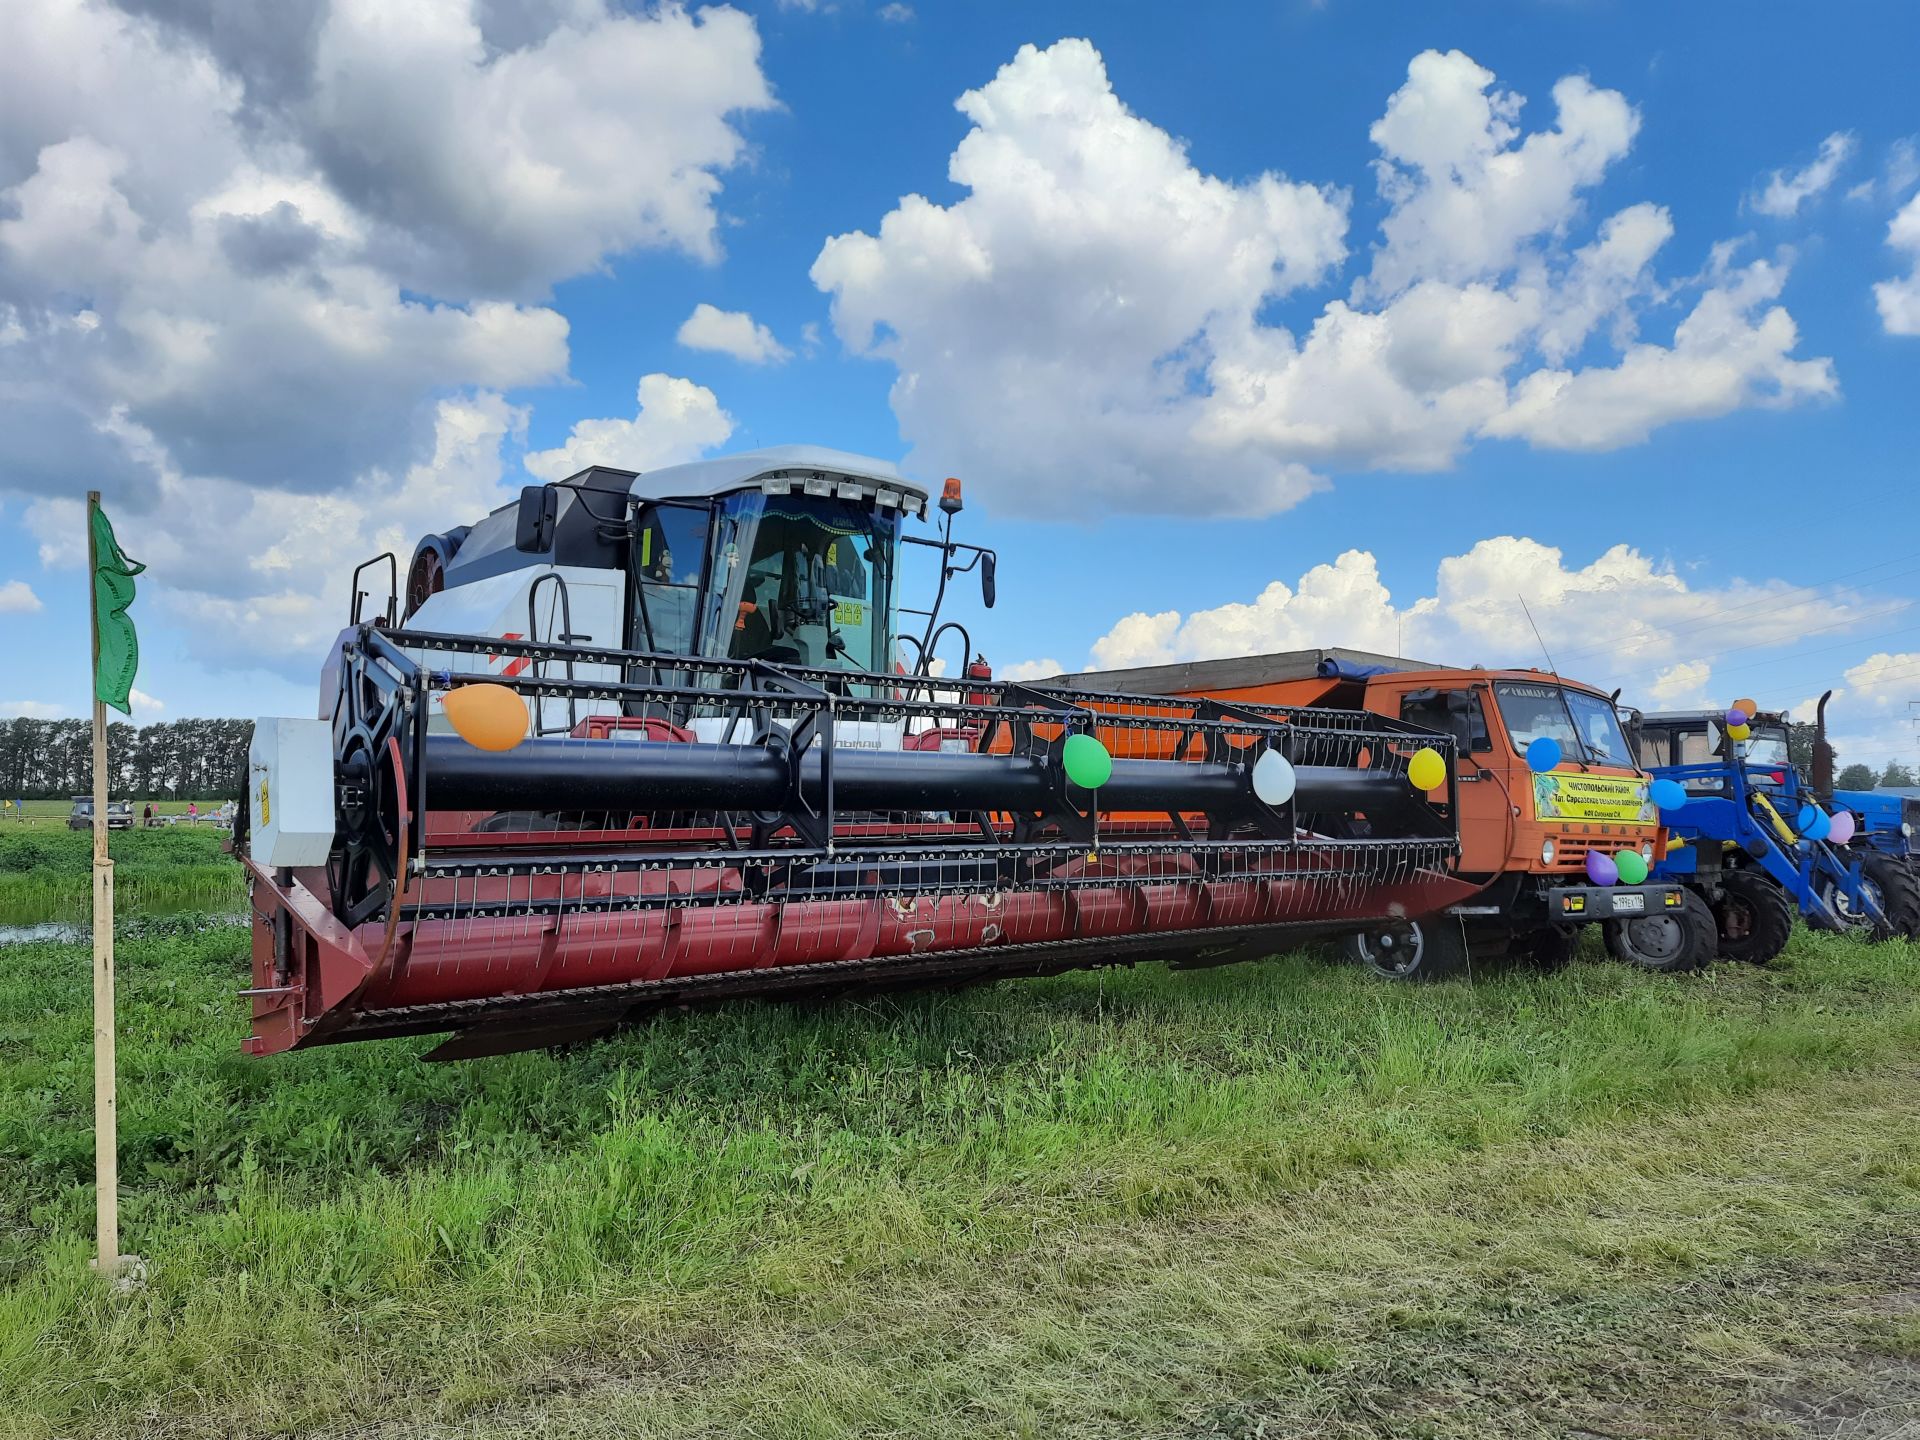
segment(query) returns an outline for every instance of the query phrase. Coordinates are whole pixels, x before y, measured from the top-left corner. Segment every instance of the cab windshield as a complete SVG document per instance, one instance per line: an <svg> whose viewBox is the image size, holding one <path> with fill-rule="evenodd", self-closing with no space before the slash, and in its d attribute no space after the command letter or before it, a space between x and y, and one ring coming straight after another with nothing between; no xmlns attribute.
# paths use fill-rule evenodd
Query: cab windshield
<svg viewBox="0 0 1920 1440"><path fill-rule="evenodd" d="M1565 758L1597 764L1633 767L1634 761L1613 706L1604 698L1553 683L1501 681L1494 685L1501 712L1516 751L1523 752L1538 738L1551 738L1559 745Z"/></svg>
<svg viewBox="0 0 1920 1440"><path fill-rule="evenodd" d="M702 653L791 664L881 672L889 667L895 600L895 559L901 522L898 511L880 510L862 502L825 496L742 493L731 496L722 505L714 539L714 576L702 639Z"/></svg>
<svg viewBox="0 0 1920 1440"><path fill-rule="evenodd" d="M1785 769L1790 765L1788 738L1785 729L1770 729L1756 730L1745 746L1745 763L1750 766Z"/></svg>

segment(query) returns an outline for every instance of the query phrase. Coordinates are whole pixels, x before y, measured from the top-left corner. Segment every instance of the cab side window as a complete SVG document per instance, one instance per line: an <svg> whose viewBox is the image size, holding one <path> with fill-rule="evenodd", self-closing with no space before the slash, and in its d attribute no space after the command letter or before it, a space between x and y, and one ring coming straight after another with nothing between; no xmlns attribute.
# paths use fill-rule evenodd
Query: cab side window
<svg viewBox="0 0 1920 1440"><path fill-rule="evenodd" d="M1489 751L1492 746L1479 693L1471 689L1431 690L1410 692L1402 698L1400 719L1452 735L1463 753Z"/></svg>
<svg viewBox="0 0 1920 1440"><path fill-rule="evenodd" d="M709 512L704 508L658 505L643 512L634 542L634 576L639 593L634 600L635 645L666 653L691 654L693 649L699 587L706 567Z"/></svg>

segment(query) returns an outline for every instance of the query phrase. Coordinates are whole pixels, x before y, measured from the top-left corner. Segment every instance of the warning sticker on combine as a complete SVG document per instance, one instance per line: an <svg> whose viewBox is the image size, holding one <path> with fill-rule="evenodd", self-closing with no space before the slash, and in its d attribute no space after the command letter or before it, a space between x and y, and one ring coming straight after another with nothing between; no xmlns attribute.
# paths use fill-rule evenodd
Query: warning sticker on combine
<svg viewBox="0 0 1920 1440"><path fill-rule="evenodd" d="M1658 823L1658 810L1649 797L1648 783L1643 779L1557 772L1533 775L1535 815L1540 820L1554 819Z"/></svg>

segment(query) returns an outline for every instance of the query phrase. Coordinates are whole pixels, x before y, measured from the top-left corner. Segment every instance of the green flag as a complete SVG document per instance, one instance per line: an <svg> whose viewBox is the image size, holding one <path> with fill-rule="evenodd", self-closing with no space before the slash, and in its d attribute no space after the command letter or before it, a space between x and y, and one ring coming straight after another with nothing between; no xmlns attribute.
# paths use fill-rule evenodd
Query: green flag
<svg viewBox="0 0 1920 1440"><path fill-rule="evenodd" d="M90 506L90 523L93 557L94 618L98 648L94 691L98 700L130 716L130 694L138 666L138 642L134 625L126 613L135 597L134 577L146 568L125 556L118 544L108 518L97 503Z"/></svg>

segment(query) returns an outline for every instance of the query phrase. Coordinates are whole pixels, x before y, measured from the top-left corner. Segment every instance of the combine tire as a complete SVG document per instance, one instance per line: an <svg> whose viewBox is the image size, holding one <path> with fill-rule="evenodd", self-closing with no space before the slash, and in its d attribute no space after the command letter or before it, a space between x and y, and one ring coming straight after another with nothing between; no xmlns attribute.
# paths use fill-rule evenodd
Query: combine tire
<svg viewBox="0 0 1920 1440"><path fill-rule="evenodd" d="M1862 877L1877 888L1878 897L1892 935L1875 937L1920 939L1920 877L1910 865L1892 857L1878 856L1867 860Z"/></svg>
<svg viewBox="0 0 1920 1440"><path fill-rule="evenodd" d="M1714 958L1719 946L1718 930L1711 910L1700 896L1691 890L1682 890L1682 906L1632 920L1603 922L1607 947L1616 958L1647 970L1669 973L1693 971L1704 967Z"/></svg>
<svg viewBox="0 0 1920 1440"><path fill-rule="evenodd" d="M1420 919L1381 920L1366 930L1346 935L1341 942L1341 949L1362 968L1379 977L1397 981L1425 981L1449 978L1469 970L1470 954L1463 926L1457 918L1443 914Z"/></svg>
<svg viewBox="0 0 1920 1440"><path fill-rule="evenodd" d="M1721 897L1713 909L1718 928L1719 953L1731 960L1754 964L1766 964L1782 952L1790 937L1796 908L1783 887L1766 875L1736 869L1723 876Z"/></svg>

